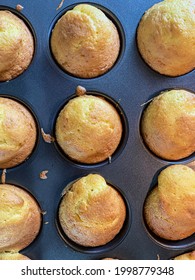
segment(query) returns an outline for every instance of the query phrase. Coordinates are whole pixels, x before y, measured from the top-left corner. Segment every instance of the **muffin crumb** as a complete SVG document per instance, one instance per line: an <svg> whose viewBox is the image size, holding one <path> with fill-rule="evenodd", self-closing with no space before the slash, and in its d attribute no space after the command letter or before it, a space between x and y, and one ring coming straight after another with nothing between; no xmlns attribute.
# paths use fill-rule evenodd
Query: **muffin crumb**
<svg viewBox="0 0 195 280"><path fill-rule="evenodd" d="M61 0L61 1L57 8L55 9L58 10L63 6L64 2L64 0Z"/></svg>
<svg viewBox="0 0 195 280"><path fill-rule="evenodd" d="M81 96L86 94L86 89L83 87L79 85L80 86L77 86L76 90L76 94L77 96Z"/></svg>
<svg viewBox="0 0 195 280"><path fill-rule="evenodd" d="M1 179L1 183L4 184L6 183L6 169L3 169Z"/></svg>
<svg viewBox="0 0 195 280"><path fill-rule="evenodd" d="M47 175L46 175L48 172L48 170L43 170L45 171L40 172L40 179L44 180L47 179Z"/></svg>
<svg viewBox="0 0 195 280"><path fill-rule="evenodd" d="M16 10L20 12L21 11L25 8L21 5L19 4L17 4L16 9Z"/></svg>
<svg viewBox="0 0 195 280"><path fill-rule="evenodd" d="M146 105L151 102L154 98L152 98L148 100L147 101L140 105L142 107Z"/></svg>
<svg viewBox="0 0 195 280"><path fill-rule="evenodd" d="M49 134L46 134L43 129L44 128L41 128L41 132L43 139L46 143L51 143L55 141L55 138Z"/></svg>

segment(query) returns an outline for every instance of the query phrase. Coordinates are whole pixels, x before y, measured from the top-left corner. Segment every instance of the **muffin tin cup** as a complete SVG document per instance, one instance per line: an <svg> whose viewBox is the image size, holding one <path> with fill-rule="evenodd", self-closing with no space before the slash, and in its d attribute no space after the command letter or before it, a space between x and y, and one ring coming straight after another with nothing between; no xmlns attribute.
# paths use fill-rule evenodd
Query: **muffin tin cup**
<svg viewBox="0 0 195 280"><path fill-rule="evenodd" d="M62 157L72 165L79 168L86 169L92 169L100 167L111 164L119 157L125 148L128 139L129 133L128 123L126 115L119 103L118 103L112 98L105 94L99 92L91 91L90 90L86 92L86 95L92 95L103 98L111 104L117 111L121 119L122 125L123 130L121 140L118 146L115 151L111 156L111 157L103 161L96 163L92 164L88 164L82 163L72 159L67 155L65 153L62 149L57 142L57 139L54 143L54 145L58 152ZM77 95L75 94L70 96L60 108L53 122L53 134L55 139L56 139L55 134L55 128L57 119L59 114L66 104L72 99L77 97Z"/></svg>
<svg viewBox="0 0 195 280"><path fill-rule="evenodd" d="M15 15L23 21L31 33L33 38L34 44L34 50L32 58L30 63L26 69L21 73L17 76L11 79L12 80L4 81L0 81L0 86L3 82L4 83L17 79L17 78L22 76L28 71L30 71L31 66L34 62L34 59L36 55L36 53L37 39L35 31L31 23L30 22L22 13L11 7L10 6L0 5L0 12L1 10L5 10L9 11Z"/></svg>
<svg viewBox="0 0 195 280"><path fill-rule="evenodd" d="M95 79L101 78L103 76L107 74L111 71L119 64L123 57L125 49L126 44L125 41L125 33L123 28L122 25L117 17L108 9L101 5L96 3L84 2L79 2L81 3L76 3L69 6L68 6L58 13L53 20L50 26L48 34L48 42L49 42L47 51L49 59L51 64L60 74L66 78L69 78L88 81ZM77 4L89 4L101 10L114 24L117 29L119 35L120 41L120 48L118 56L113 66L104 73L95 77L89 78L85 78L79 77L70 73L61 67L57 61L56 60L52 52L51 47L51 42L50 44L51 39L51 35L54 28L59 19L68 11L73 9Z"/></svg>
<svg viewBox="0 0 195 280"><path fill-rule="evenodd" d="M157 183L158 177L162 171L168 167L169 166L164 166L164 167L157 171L153 178L152 182L145 199L143 203L142 218L143 227L145 231L151 240L159 246L168 250L186 250L195 246L195 233L190 236L180 240L168 240L160 237L153 232L148 226L144 216L144 208L146 199L153 189L157 187Z"/></svg>
<svg viewBox="0 0 195 280"><path fill-rule="evenodd" d="M14 96L9 95L5 94L4 95L0 94L0 97L5 98L7 98L17 102L26 108L31 114L35 122L36 128L36 134L37 132L35 144L33 148L33 149L29 155L25 160L18 164L12 167L5 168L5 169L12 170L17 170L17 169L22 167L26 164L28 164L33 161L35 156L37 152L36 153L40 140L40 126L39 121L36 115L28 102L29 101L23 100L22 100ZM4 168L0 168L1 171Z"/></svg>
<svg viewBox="0 0 195 280"><path fill-rule="evenodd" d="M175 241L169 240L168 240L161 238L153 233L148 227L145 221L144 222L144 227L146 232L152 241L158 245L166 249L171 250L182 250L186 249L193 248L195 244L195 234L192 235L184 239Z"/></svg>
<svg viewBox="0 0 195 280"><path fill-rule="evenodd" d="M190 89L179 87L175 87L173 88L168 88L164 89L159 92L155 93L152 97L152 98L147 101L146 102L142 107L142 109L141 113L139 117L139 137L140 141L142 144L144 149L155 159L166 165L167 164L186 164L195 160L195 152L188 156L187 157L176 160L173 160L165 159L155 154L148 146L145 142L142 135L141 128L142 117L144 112L155 97L156 97L167 91L174 90L186 90L194 94L195 94L195 92Z"/></svg>
<svg viewBox="0 0 195 280"><path fill-rule="evenodd" d="M81 178L79 178L71 182L64 188L62 192L62 196L59 202L59 204L56 213L56 227L60 236L67 245L74 250L82 253L89 254L102 254L108 252L108 251L113 249L119 245L126 237L130 229L131 223L131 210L129 202L123 191L117 187L109 182L107 182L108 185L114 188L119 192L123 199L125 203L126 209L126 217L123 225L120 231L111 241L104 245L93 247L86 247L78 244L71 240L65 233L62 228L60 224L59 217L58 212L59 214L59 208L63 197L66 193L71 187L73 183L74 183Z"/></svg>

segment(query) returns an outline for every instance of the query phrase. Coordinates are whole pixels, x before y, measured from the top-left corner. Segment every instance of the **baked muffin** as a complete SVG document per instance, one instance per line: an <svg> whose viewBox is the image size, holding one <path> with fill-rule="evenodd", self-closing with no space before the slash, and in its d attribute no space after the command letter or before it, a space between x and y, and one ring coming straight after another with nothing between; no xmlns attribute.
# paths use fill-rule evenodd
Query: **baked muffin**
<svg viewBox="0 0 195 280"><path fill-rule="evenodd" d="M162 74L170 76L179 76L187 73L195 68L195 0L165 0L156 4L146 11L139 24L137 31L137 43L140 54L148 65L156 71Z"/></svg>
<svg viewBox="0 0 195 280"><path fill-rule="evenodd" d="M0 187L0 252L3 253L7 252L16 253L22 249L26 247L35 239L39 232L41 224L41 212L39 207L34 198L21 188L11 185L5 184L1 184Z"/></svg>
<svg viewBox="0 0 195 280"><path fill-rule="evenodd" d="M113 258L104 258L101 260L117 260L119 259Z"/></svg>
<svg viewBox="0 0 195 280"><path fill-rule="evenodd" d="M103 74L109 70L114 64L118 57L120 46L120 41L118 32L115 26L100 9L88 4L79 4L72 9L66 12L59 20L54 27L51 37L51 50L55 59L64 70L75 76L83 78L92 78Z"/></svg>
<svg viewBox="0 0 195 280"><path fill-rule="evenodd" d="M4 252L6 253L0 253L0 260L30 260L28 257L22 254L18 253L8 252Z"/></svg>
<svg viewBox="0 0 195 280"><path fill-rule="evenodd" d="M112 155L117 148L120 142L122 134L122 125L120 117L116 109L111 104L101 97L90 95L85 95L72 98L61 111L57 119L56 126L56 138L57 142L65 153L67 155L72 159L78 162L89 164L97 163L107 159Z"/></svg>
<svg viewBox="0 0 195 280"><path fill-rule="evenodd" d="M6 10L1 10L0 13L0 62L1 60L0 67L0 81L6 81L14 78L21 74L29 65L32 59L34 52L34 42L33 37L31 33L26 25L23 20L22 20L17 16L11 12Z"/></svg>
<svg viewBox="0 0 195 280"><path fill-rule="evenodd" d="M31 153L35 145L37 134L36 124L34 119L30 112L23 105L16 101L9 98L0 97L0 168L9 168L17 165L24 161Z"/></svg>
<svg viewBox="0 0 195 280"><path fill-rule="evenodd" d="M175 260L195 260L195 251L193 251L191 252L185 253L178 256L173 259Z"/></svg>
<svg viewBox="0 0 195 280"><path fill-rule="evenodd" d="M158 183L156 187L151 191L146 199L144 207L144 215L146 223L152 232L153 232L158 236L165 239L170 240L180 240L186 238L195 233L195 171L188 167L184 165L172 165L163 170L160 174L158 178Z"/></svg>
<svg viewBox="0 0 195 280"><path fill-rule="evenodd" d="M194 153L195 149L195 94L186 90L178 89L174 89L163 92L158 96L154 98L144 112L141 121L141 131L143 139L145 143L153 153L162 158L168 160L178 160L187 157Z"/></svg>
<svg viewBox="0 0 195 280"><path fill-rule="evenodd" d="M60 204L59 211L59 221L64 232L71 240L80 245L85 246L94 247L106 244L114 238L120 231L124 223L126 216L126 207L123 199L119 192L109 185L106 182L102 176L95 174L90 174L87 176L83 177L72 184L72 186L65 193Z"/></svg>

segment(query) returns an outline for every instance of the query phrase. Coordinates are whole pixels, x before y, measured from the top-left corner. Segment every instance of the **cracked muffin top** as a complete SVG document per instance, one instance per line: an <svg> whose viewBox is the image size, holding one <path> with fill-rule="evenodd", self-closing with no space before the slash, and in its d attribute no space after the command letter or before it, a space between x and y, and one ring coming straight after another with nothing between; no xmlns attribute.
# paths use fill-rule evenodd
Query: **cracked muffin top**
<svg viewBox="0 0 195 280"><path fill-rule="evenodd" d="M38 204L35 200L28 192L23 189L13 185L7 184L0 184L0 259L11 258L19 258L23 256L18 255L18 252L26 247L35 239L39 232L41 224L41 211Z"/></svg>
<svg viewBox="0 0 195 280"><path fill-rule="evenodd" d="M164 0L154 5L145 12L138 26L137 33L137 40L138 48L142 57L150 67L161 74L171 76L179 76L187 73L191 71L195 68L195 0Z"/></svg>
<svg viewBox="0 0 195 280"><path fill-rule="evenodd" d="M154 233L162 238L169 240L181 240L190 236L195 233L195 171L189 167L184 165L171 165L163 170L158 177L158 181L157 185L149 194L146 199L144 207L144 214L145 220L148 226Z"/></svg>
<svg viewBox="0 0 195 280"><path fill-rule="evenodd" d="M164 159L169 160L177 160L182 159L189 156L195 152L195 94L187 90L181 89L174 89L162 92L151 101L144 111L143 116L141 120L141 128L142 136L146 144L153 153L158 156Z"/></svg>
<svg viewBox="0 0 195 280"><path fill-rule="evenodd" d="M51 37L51 48L53 55L60 66L66 71L75 76L83 78L92 78L103 74L111 68L117 59L120 47L120 41L117 29L111 20L99 9L91 5L85 4L79 4L72 9L66 12L58 21L54 27Z"/></svg>
<svg viewBox="0 0 195 280"><path fill-rule="evenodd" d="M65 193L62 199L59 209L59 220L63 230L68 237L73 241L83 246L88 246L93 247L103 245L110 241L118 234L122 227L126 217L126 207L122 197L118 191L106 183L105 179L101 176L97 174L90 174L81 178L72 184Z"/></svg>
<svg viewBox="0 0 195 280"><path fill-rule="evenodd" d="M17 16L11 12L6 10L1 10L0 13L0 81L7 81L12 79L16 77L26 70L30 63L32 59L34 52L34 40L32 35L30 31L24 21Z"/></svg>
<svg viewBox="0 0 195 280"><path fill-rule="evenodd" d="M93 164L109 159L117 148L120 142L122 134L122 125L120 117L116 109L107 101L103 98L96 96L84 94L86 95L76 97L70 100L61 111L57 119L56 126L56 140L64 152L72 159L78 162L88 164Z"/></svg>
<svg viewBox="0 0 195 280"><path fill-rule="evenodd" d="M28 109L20 103L10 98L0 97L0 168L10 168L15 166L21 163L31 154L36 142L37 132L36 124L34 118Z"/></svg>

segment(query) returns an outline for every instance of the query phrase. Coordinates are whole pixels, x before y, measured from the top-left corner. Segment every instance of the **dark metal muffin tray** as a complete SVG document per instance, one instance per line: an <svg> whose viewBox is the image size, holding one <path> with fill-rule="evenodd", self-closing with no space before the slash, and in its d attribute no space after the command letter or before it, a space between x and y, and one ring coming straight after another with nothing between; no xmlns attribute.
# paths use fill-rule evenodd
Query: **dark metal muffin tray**
<svg viewBox="0 0 195 280"><path fill-rule="evenodd" d="M195 159L194 155L187 159L176 162L164 161L151 154L143 144L139 128L141 115L144 109L144 104L153 97L163 90L170 88L184 88L195 91L195 72L193 71L183 76L172 78L161 75L149 68L141 58L136 45L136 31L139 21L146 10L158 1L154 0L119 1L99 0L86 2L96 5L101 9L111 18L118 28L121 36L121 50L119 58L113 68L105 74L97 78L89 79L76 78L63 72L55 62L50 52L50 34L55 22L66 10L83 1L65 0L62 7L56 10L61 0L45 1L30 1L0 0L0 9L10 9L26 20L33 30L35 41L35 55L29 68L20 76L8 82L0 82L0 95L16 98L29 106L36 116L39 129L39 134L37 146L28 160L16 167L7 169L6 182L24 187L32 193L39 203L43 212L43 219L41 231L35 241L21 252L32 259L53 260L67 259L72 260L93 260L108 257L120 259L138 260L170 259L182 253L195 249L195 235L181 241L170 242L159 239L149 233L144 223L143 214L143 204L148 192L156 183L159 172L168 165L182 163L187 164ZM78 85L85 87L88 92L99 92L105 95L113 101L124 116L124 142L117 152L116 157L101 164L91 166L73 163L62 155L55 143L46 143L41 134L41 127L47 133L53 135L56 116L63 105L74 93ZM120 234L111 244L92 249L76 246L61 236L57 222L57 213L62 191L70 182L90 173L99 173L111 184L115 186L124 195L128 208L129 214L124 228ZM48 170L47 179L42 180L39 175L42 170ZM25 8L20 12L16 12L16 4L20 4Z"/></svg>

